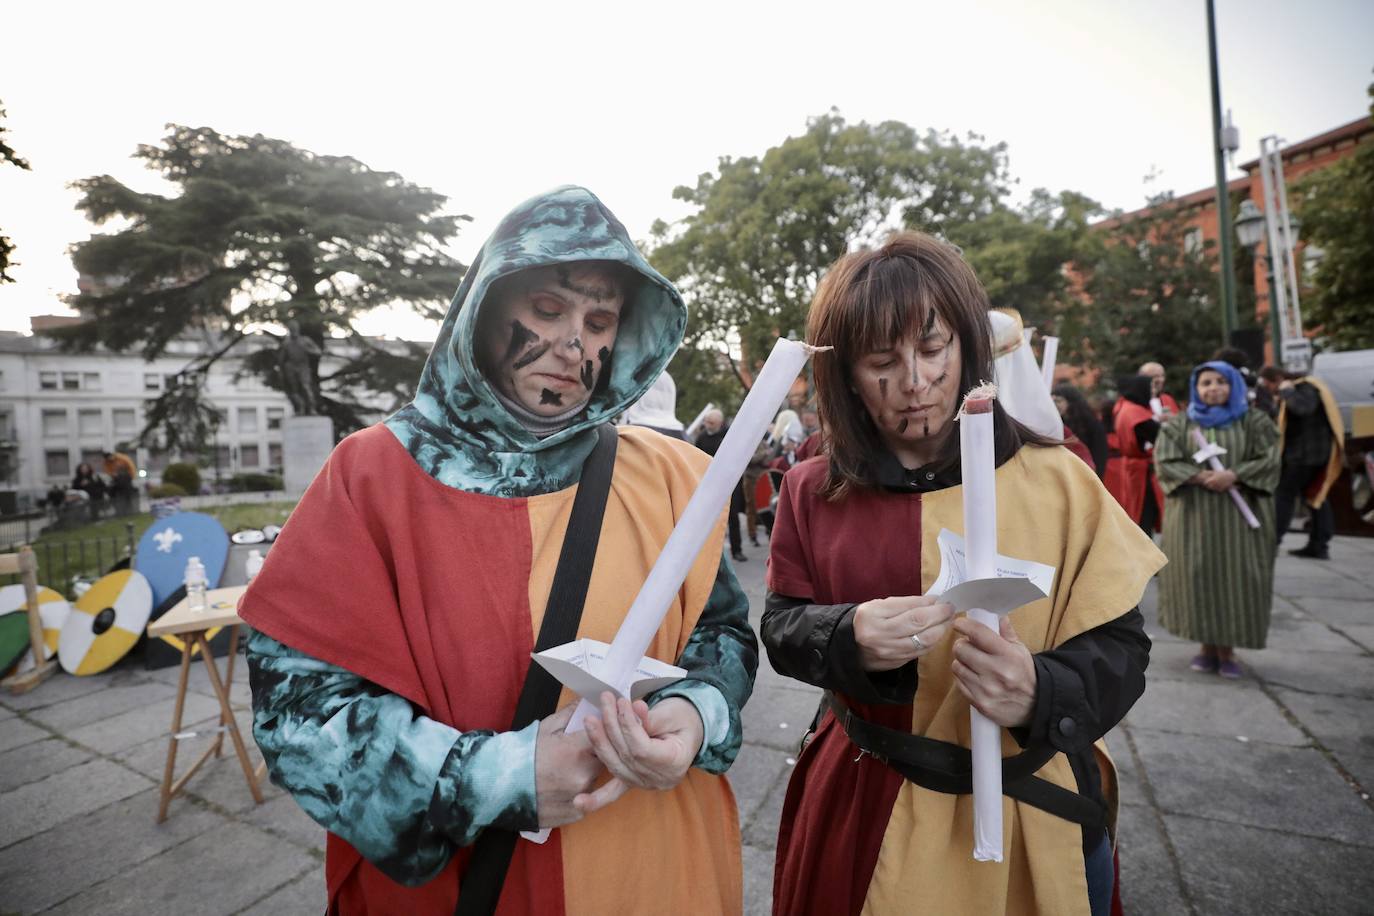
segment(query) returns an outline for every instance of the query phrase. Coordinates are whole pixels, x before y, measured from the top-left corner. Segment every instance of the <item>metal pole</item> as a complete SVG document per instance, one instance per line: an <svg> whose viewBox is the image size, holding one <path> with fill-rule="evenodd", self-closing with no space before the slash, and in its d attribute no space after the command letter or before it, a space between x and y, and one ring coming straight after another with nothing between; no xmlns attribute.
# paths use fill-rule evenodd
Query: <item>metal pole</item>
<svg viewBox="0 0 1374 916"><path fill-rule="evenodd" d="M1237 315L1235 291L1236 284L1232 250L1232 225L1225 167L1225 154L1222 144L1222 127L1214 5L1213 0L1207 0L1207 11L1212 117L1212 142L1214 154L1216 179L1216 203L1218 214L1220 246L1224 344L1229 345L1237 323Z"/></svg>
<svg viewBox="0 0 1374 916"><path fill-rule="evenodd" d="M1277 219L1278 207L1270 148L1272 140L1277 147L1277 138L1267 137L1261 140L1260 164L1263 198L1263 212L1266 223L1266 262L1268 269L1270 310L1278 316L1279 330L1278 346L1274 355L1274 364L1280 366L1284 364L1282 348L1283 341L1289 337L1288 322L1287 284L1282 275L1275 281L1275 270L1282 271L1284 265L1274 260L1282 256Z"/></svg>
<svg viewBox="0 0 1374 916"><path fill-rule="evenodd" d="M1282 366L1282 336L1281 317L1278 310L1275 306L1273 261L1271 256L1266 254L1264 258L1266 270L1273 351L1274 355L1271 363L1276 366Z"/></svg>

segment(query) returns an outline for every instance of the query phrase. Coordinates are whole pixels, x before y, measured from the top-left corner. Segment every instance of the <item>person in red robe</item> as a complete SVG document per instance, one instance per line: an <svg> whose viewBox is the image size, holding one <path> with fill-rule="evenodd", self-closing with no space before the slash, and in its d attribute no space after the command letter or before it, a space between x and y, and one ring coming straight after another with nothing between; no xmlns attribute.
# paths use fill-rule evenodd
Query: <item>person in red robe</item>
<svg viewBox="0 0 1374 916"><path fill-rule="evenodd" d="M1148 533L1152 534L1161 530L1164 501L1163 494L1155 475L1152 456L1153 444L1162 426L1150 408L1151 379L1143 374L1121 379L1118 385L1121 395L1113 409L1116 444L1121 456L1121 490L1116 496L1129 515Z"/></svg>

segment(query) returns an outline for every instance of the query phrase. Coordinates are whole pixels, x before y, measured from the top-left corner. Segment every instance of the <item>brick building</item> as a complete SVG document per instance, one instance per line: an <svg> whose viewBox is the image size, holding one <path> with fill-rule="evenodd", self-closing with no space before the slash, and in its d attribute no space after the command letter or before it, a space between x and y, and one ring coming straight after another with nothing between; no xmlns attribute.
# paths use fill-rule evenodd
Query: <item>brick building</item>
<svg viewBox="0 0 1374 916"><path fill-rule="evenodd" d="M1374 117L1366 116L1326 132L1287 146L1282 151L1285 178L1291 192L1293 184L1302 177L1352 155L1359 145L1374 143ZM1185 244L1201 246L1207 242L1218 243L1219 221L1217 216L1215 187L1211 186L1173 199L1163 206L1183 209L1187 213ZM1259 159L1240 165L1246 176L1229 181L1228 190L1233 208L1247 198L1263 211L1264 206ZM1262 327L1269 327L1269 289L1265 270L1260 262L1254 270L1255 320ZM1097 224L1095 228L1104 229L1150 215L1152 208L1146 207ZM1320 252L1305 245L1300 238L1296 258L1299 277L1314 258L1320 257ZM1264 345L1267 362L1275 362L1271 343L1267 332ZM1258 261L1264 257L1267 241L1262 241L1255 254ZM1290 194L1290 205L1296 209L1297 205Z"/></svg>

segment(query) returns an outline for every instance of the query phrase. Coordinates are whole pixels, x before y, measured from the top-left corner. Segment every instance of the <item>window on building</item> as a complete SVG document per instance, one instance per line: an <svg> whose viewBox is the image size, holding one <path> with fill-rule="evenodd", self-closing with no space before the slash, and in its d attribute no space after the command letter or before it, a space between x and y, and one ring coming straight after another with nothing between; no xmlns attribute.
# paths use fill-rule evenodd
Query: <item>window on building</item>
<svg viewBox="0 0 1374 916"><path fill-rule="evenodd" d="M102 471L103 463L103 449L82 449L79 462L88 464L98 473Z"/></svg>
<svg viewBox="0 0 1374 916"><path fill-rule="evenodd" d="M0 391L6 390L5 378L3 370L0 370Z"/></svg>
<svg viewBox="0 0 1374 916"><path fill-rule="evenodd" d="M98 391L102 389L102 379L100 373L96 372L82 372L81 387L86 390L91 390Z"/></svg>
<svg viewBox="0 0 1374 916"><path fill-rule="evenodd" d="M45 454L45 464L47 477L66 477L71 474L70 455L66 450L47 450Z"/></svg>
<svg viewBox="0 0 1374 916"><path fill-rule="evenodd" d="M69 432L68 415L66 410L43 410L41 416L41 426L43 438L61 438L67 436Z"/></svg>
<svg viewBox="0 0 1374 916"><path fill-rule="evenodd" d="M47 390L54 390L58 388L58 373L54 371L45 371L39 373L39 377L40 389Z"/></svg>
<svg viewBox="0 0 1374 916"><path fill-rule="evenodd" d="M155 373L144 373L144 391L162 391L162 375Z"/></svg>
<svg viewBox="0 0 1374 916"><path fill-rule="evenodd" d="M268 460L269 464L272 468L280 470L283 464L283 446L279 443L269 443L268 448Z"/></svg>
<svg viewBox="0 0 1374 916"><path fill-rule="evenodd" d="M104 433L102 413L101 409L80 409L78 413L78 435L83 438L103 437Z"/></svg>
<svg viewBox="0 0 1374 916"><path fill-rule="evenodd" d="M14 437L14 431L12 421L12 413L8 410L0 410L0 441L7 440L12 440Z"/></svg>
<svg viewBox="0 0 1374 916"><path fill-rule="evenodd" d="M240 463L242 467L249 468L258 468L260 464L260 453L259 446L255 444L246 444L240 446Z"/></svg>
<svg viewBox="0 0 1374 916"><path fill-rule="evenodd" d="M268 430L277 430L281 429L284 416L284 409L270 407L266 409L266 424Z"/></svg>
<svg viewBox="0 0 1374 916"><path fill-rule="evenodd" d="M117 408L112 410L112 417L114 436L116 440L125 440L132 437L136 434L136 414L134 409Z"/></svg>
<svg viewBox="0 0 1374 916"><path fill-rule="evenodd" d="M1201 252L1203 247L1203 237L1201 227L1193 227L1185 231L1183 239L1183 245L1185 253L1190 254L1195 254Z"/></svg>
<svg viewBox="0 0 1374 916"><path fill-rule="evenodd" d="M217 468L221 473L229 473L231 470L231 459L229 446L222 445L215 448L213 456L213 466Z"/></svg>
<svg viewBox="0 0 1374 916"><path fill-rule="evenodd" d="M79 390L81 387L81 373L77 372L61 372L62 390Z"/></svg>
<svg viewBox="0 0 1374 916"><path fill-rule="evenodd" d="M257 433L259 428L258 423L259 419L257 407L240 407L237 412L238 432L242 434L253 433Z"/></svg>

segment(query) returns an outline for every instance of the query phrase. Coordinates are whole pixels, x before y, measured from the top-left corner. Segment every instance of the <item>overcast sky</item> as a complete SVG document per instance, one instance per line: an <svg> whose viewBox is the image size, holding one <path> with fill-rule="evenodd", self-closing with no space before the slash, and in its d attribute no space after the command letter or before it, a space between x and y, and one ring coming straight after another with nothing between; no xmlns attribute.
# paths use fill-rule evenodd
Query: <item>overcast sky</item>
<svg viewBox="0 0 1374 916"><path fill-rule="evenodd" d="M31 314L64 312L58 295L76 291L67 246L92 234L66 182L106 172L141 190L160 190L157 178L129 158L138 144L159 141L168 122L282 138L319 153L348 155L448 195L451 212L473 215L452 251L467 262L504 212L532 194L562 183L586 184L642 239L655 219L684 216L671 191L714 167L719 156L755 155L804 130L806 118L836 106L849 121L890 119L1007 142L1020 197L1032 187L1081 190L1112 208L1142 205L1146 173L1159 174L1153 190L1191 191L1212 184L1205 0L1079 0L924 2L785 2L430 4L407 2L71 3L53 1L6 8L0 86L10 143L34 170L0 167L0 226L16 245L15 284L0 286L0 328L26 330ZM1241 130L1240 163L1257 157L1259 138L1272 133L1295 142L1366 115L1374 56L1374 4L1365 0L1216 0L1223 99ZM362 326L372 331L422 338L433 332L408 315L376 315Z"/></svg>

